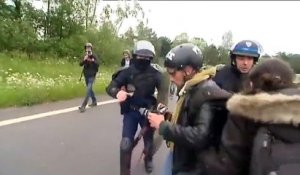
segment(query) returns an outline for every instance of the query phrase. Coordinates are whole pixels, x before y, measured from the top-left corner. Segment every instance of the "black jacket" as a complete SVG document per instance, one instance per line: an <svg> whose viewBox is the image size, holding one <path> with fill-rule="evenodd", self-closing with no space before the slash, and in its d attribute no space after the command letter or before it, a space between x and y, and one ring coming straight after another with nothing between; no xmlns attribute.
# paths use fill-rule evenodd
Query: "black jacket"
<svg viewBox="0 0 300 175"><path fill-rule="evenodd" d="M236 93L240 91L243 87L244 79L245 81L246 76L245 74L241 74L236 68L231 65L227 65L222 68L222 69L218 71L213 79L219 87L228 91L228 92L232 92Z"/></svg>
<svg viewBox="0 0 300 175"><path fill-rule="evenodd" d="M90 58L94 58L94 62L90 62L86 60L82 60L79 65L81 66L85 66L83 68L83 72L85 77L95 77L97 72L98 72L99 66L99 61L96 55L92 54L90 57Z"/></svg>
<svg viewBox="0 0 300 175"><path fill-rule="evenodd" d="M230 115L224 127L221 144L222 148L219 154L214 156L210 155L210 159L215 161L207 161L205 165L211 167L211 172L217 172L221 175L246 175L250 173L257 175L260 169L257 161L253 161L251 166L251 154L253 147L254 138L259 128L267 126L278 136L291 143L295 142L299 143L300 139L300 133L299 129L295 129L291 123L298 124L300 123L300 89L289 89L285 89L278 92L255 94L257 95L235 95L227 102L227 107L230 112ZM291 95L298 95L298 99L290 100ZM207 175L216 175L213 173L207 173Z"/></svg>
<svg viewBox="0 0 300 175"><path fill-rule="evenodd" d="M168 85L165 81L164 74L158 70L153 66L149 65L145 70L141 70L136 69L133 65L127 68L123 68L114 74L112 80L106 88L106 93L115 99L117 94L123 85L125 86L127 92L134 92L134 95L132 97L128 97L125 101L121 103L121 114L123 114L132 111L132 107L137 107L135 108L143 107L147 108L155 106L158 101L165 104L165 99L168 95ZM158 92L157 100L154 95L156 88Z"/></svg>
<svg viewBox="0 0 300 175"><path fill-rule="evenodd" d="M123 57L120 64L122 68L123 66L124 68L126 61L125 63L126 59L124 58ZM129 59L129 65L132 65L133 63L132 59Z"/></svg>
<svg viewBox="0 0 300 175"><path fill-rule="evenodd" d="M189 90L182 108L176 125L164 120L160 125L159 131L165 140L174 142L173 159L173 174L184 173L191 175L199 175L203 168L202 159L202 153L212 149L217 151L223 125L226 121L227 111L225 108L225 101L231 95L220 88L211 80L206 80L193 87Z"/></svg>

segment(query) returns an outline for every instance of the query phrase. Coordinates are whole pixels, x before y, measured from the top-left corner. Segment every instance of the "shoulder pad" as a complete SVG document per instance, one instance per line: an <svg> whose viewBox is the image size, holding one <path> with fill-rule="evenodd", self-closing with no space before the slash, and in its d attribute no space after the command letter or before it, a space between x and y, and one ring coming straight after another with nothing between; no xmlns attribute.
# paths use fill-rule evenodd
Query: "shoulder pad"
<svg viewBox="0 0 300 175"><path fill-rule="evenodd" d="M112 80L118 76L116 75L120 75L118 74L124 70L128 69L130 67L122 67L118 69L112 74Z"/></svg>
<svg viewBox="0 0 300 175"><path fill-rule="evenodd" d="M165 69L159 65L154 63L151 63L151 66L158 71L162 73L165 72Z"/></svg>

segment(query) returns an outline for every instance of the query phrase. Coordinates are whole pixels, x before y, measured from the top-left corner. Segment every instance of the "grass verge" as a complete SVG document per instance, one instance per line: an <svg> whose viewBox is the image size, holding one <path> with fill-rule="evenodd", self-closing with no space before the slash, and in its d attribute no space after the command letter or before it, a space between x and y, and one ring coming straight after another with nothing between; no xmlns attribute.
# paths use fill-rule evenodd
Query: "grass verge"
<svg viewBox="0 0 300 175"><path fill-rule="evenodd" d="M38 59L28 59L25 57L11 58L4 54L0 54L0 108L15 106L28 106L39 103L71 99L77 97L81 97L85 95L84 77L79 83L79 79L82 69L78 64L78 62L72 62L50 58L42 60ZM109 82L111 77L111 73L116 69L111 67L111 68L100 66L100 71L97 75L96 81L94 85L94 90L96 94L100 94L104 93L105 87Z"/></svg>

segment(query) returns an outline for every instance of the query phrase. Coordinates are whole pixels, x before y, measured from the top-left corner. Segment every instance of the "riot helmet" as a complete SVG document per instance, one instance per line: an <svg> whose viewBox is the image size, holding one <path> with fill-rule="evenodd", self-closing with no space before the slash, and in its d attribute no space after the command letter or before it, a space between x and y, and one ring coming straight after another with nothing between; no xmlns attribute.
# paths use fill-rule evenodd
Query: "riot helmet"
<svg viewBox="0 0 300 175"><path fill-rule="evenodd" d="M141 40L136 42L133 50L133 56L135 57L137 56L144 57L148 58L153 59L153 58L155 55L155 49L152 43L148 41L144 40Z"/></svg>
<svg viewBox="0 0 300 175"><path fill-rule="evenodd" d="M257 42L250 40L242 40L231 47L230 51L229 55L230 54L231 63L233 64L235 60L236 56L236 55L245 56L253 57L255 63L257 62L261 54L262 50L262 46Z"/></svg>
<svg viewBox="0 0 300 175"><path fill-rule="evenodd" d="M133 54L132 54L134 59L132 60L133 62L133 64L137 69L142 71L147 69L151 64L151 60L154 58L155 54L155 49L152 43L148 41L144 40L141 40L136 42L133 50Z"/></svg>

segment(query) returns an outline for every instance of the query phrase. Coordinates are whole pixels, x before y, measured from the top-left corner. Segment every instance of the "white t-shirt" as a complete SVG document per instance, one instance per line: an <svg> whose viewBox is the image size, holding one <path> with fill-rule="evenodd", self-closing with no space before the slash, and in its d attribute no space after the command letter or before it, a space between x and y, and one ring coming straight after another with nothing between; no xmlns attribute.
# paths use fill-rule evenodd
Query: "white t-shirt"
<svg viewBox="0 0 300 175"><path fill-rule="evenodd" d="M130 60L125 60L125 66L123 67L129 67L130 63Z"/></svg>

